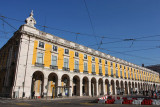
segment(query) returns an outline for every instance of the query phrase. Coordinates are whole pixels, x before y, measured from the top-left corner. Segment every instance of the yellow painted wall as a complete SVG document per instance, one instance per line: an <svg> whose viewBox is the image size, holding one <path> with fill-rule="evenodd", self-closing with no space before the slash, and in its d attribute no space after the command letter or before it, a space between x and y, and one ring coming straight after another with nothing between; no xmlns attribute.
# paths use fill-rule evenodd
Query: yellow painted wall
<svg viewBox="0 0 160 107"><path fill-rule="evenodd" d="M58 64L58 69L62 69L64 64L63 59L64 61L64 55L63 57L64 53L64 48L60 47L58 49L58 61L57 66Z"/></svg>
<svg viewBox="0 0 160 107"><path fill-rule="evenodd" d="M36 39L34 42L33 54L32 63L33 66L35 64L37 55L37 51L38 41Z"/></svg>
<svg viewBox="0 0 160 107"><path fill-rule="evenodd" d="M126 65L126 76L128 79L128 67Z"/></svg>
<svg viewBox="0 0 160 107"><path fill-rule="evenodd" d="M116 77L115 73L116 74L115 66L115 62L113 62L113 75L115 75L114 77Z"/></svg>
<svg viewBox="0 0 160 107"><path fill-rule="evenodd" d="M46 49L44 56L44 66L46 67L50 67L51 63L51 52L50 52L52 49L52 45L48 44L45 44L45 51Z"/></svg>
<svg viewBox="0 0 160 107"><path fill-rule="evenodd" d="M120 66L121 65L117 64L118 68L118 75L120 78Z"/></svg>
<svg viewBox="0 0 160 107"><path fill-rule="evenodd" d="M124 78L125 77L124 74L124 66L122 64L122 77Z"/></svg>
<svg viewBox="0 0 160 107"><path fill-rule="evenodd" d="M88 57L88 72L91 73L92 71L92 67L91 58L93 57L89 56Z"/></svg>
<svg viewBox="0 0 160 107"><path fill-rule="evenodd" d="M94 70L96 70L96 74L99 74L99 60L96 56L95 59L95 65L96 69Z"/></svg>
<svg viewBox="0 0 160 107"><path fill-rule="evenodd" d="M80 72L83 72L84 68L84 63L83 59L84 55L81 53L79 53L79 68Z"/></svg>
<svg viewBox="0 0 160 107"><path fill-rule="evenodd" d="M105 60L102 59L102 73L104 77L105 74Z"/></svg>
<svg viewBox="0 0 160 107"><path fill-rule="evenodd" d="M74 58L75 54L74 56L74 51L70 50L69 55L70 56L69 59L69 67L72 72L74 68L74 62L75 64Z"/></svg>
<svg viewBox="0 0 160 107"><path fill-rule="evenodd" d="M111 63L112 62L108 61L108 75L111 76Z"/></svg>

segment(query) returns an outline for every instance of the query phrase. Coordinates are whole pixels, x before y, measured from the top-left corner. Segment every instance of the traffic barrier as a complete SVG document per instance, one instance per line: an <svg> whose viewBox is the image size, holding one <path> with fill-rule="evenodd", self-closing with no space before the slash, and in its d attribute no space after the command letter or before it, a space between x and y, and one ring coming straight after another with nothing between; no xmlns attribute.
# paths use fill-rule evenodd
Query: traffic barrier
<svg viewBox="0 0 160 107"><path fill-rule="evenodd" d="M114 104L114 101L116 100L112 99L106 99L108 100L104 103L109 104Z"/></svg>
<svg viewBox="0 0 160 107"><path fill-rule="evenodd" d="M124 104L132 104L133 100L125 100L121 103Z"/></svg>
<svg viewBox="0 0 160 107"><path fill-rule="evenodd" d="M99 100L98 103L101 104L105 104L105 100L106 101L104 98L103 100Z"/></svg>
<svg viewBox="0 0 160 107"><path fill-rule="evenodd" d="M123 100L116 100L115 99L114 104L122 104Z"/></svg>
<svg viewBox="0 0 160 107"><path fill-rule="evenodd" d="M153 101L152 104L153 105L160 105L160 100L151 100Z"/></svg>
<svg viewBox="0 0 160 107"><path fill-rule="evenodd" d="M144 99L141 103L141 105L152 105L152 100L150 99Z"/></svg>
<svg viewBox="0 0 160 107"><path fill-rule="evenodd" d="M144 100L133 100L132 104L142 104L140 103Z"/></svg>

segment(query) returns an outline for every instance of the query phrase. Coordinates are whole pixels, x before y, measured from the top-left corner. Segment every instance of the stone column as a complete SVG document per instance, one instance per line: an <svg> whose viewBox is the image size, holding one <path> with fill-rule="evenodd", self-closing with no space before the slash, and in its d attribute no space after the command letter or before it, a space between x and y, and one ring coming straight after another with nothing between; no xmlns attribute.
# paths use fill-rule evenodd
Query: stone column
<svg viewBox="0 0 160 107"><path fill-rule="evenodd" d="M44 78L43 89L44 98L45 97L47 97L48 87L48 78Z"/></svg>
<svg viewBox="0 0 160 107"><path fill-rule="evenodd" d="M80 79L80 89L79 87L80 91L80 96L82 96L82 79Z"/></svg>
<svg viewBox="0 0 160 107"><path fill-rule="evenodd" d="M88 86L89 96L93 96L91 94L91 81L89 79L88 84Z"/></svg>
<svg viewBox="0 0 160 107"><path fill-rule="evenodd" d="M116 83L115 81L114 84L115 95L117 95Z"/></svg>
<svg viewBox="0 0 160 107"><path fill-rule="evenodd" d="M69 97L72 97L72 86L73 82L74 81L70 80L70 84L69 93Z"/></svg>
<svg viewBox="0 0 160 107"><path fill-rule="evenodd" d="M111 84L111 81L109 81L109 95L110 95L114 94L112 92Z"/></svg>
<svg viewBox="0 0 160 107"><path fill-rule="evenodd" d="M105 85L105 81L103 81L103 95L107 94L106 93Z"/></svg>
<svg viewBox="0 0 160 107"><path fill-rule="evenodd" d="M96 95L99 96L99 91L98 82L96 80Z"/></svg>
<svg viewBox="0 0 160 107"><path fill-rule="evenodd" d="M57 86L58 86L57 91L57 97L58 95L58 94L62 93L61 90L62 89L58 87L61 86L61 79L58 79Z"/></svg>

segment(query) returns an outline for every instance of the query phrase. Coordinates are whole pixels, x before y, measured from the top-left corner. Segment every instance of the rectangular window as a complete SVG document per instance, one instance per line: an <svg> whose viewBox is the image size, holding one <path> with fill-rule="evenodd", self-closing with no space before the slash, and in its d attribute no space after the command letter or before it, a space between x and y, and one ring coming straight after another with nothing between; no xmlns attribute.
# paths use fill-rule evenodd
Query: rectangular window
<svg viewBox="0 0 160 107"><path fill-rule="evenodd" d="M53 51L57 52L57 46L53 45Z"/></svg>
<svg viewBox="0 0 160 107"><path fill-rule="evenodd" d="M65 49L65 54L69 54L69 49Z"/></svg>
<svg viewBox="0 0 160 107"><path fill-rule="evenodd" d="M37 57L37 63L43 64L43 53L38 52Z"/></svg>
<svg viewBox="0 0 160 107"><path fill-rule="evenodd" d="M125 70L124 75L126 78L126 72Z"/></svg>
<svg viewBox="0 0 160 107"><path fill-rule="evenodd" d="M39 46L40 48L44 48L44 42L39 41Z"/></svg>
<svg viewBox="0 0 160 107"><path fill-rule="evenodd" d="M122 78L122 70L120 70L120 75Z"/></svg>
<svg viewBox="0 0 160 107"><path fill-rule="evenodd" d="M92 57L92 61L95 61L95 57Z"/></svg>
<svg viewBox="0 0 160 107"><path fill-rule="evenodd" d="M75 69L77 69L78 71L79 67L79 61L75 60Z"/></svg>
<svg viewBox="0 0 160 107"><path fill-rule="evenodd" d="M108 67L105 67L105 74L108 74Z"/></svg>
<svg viewBox="0 0 160 107"><path fill-rule="evenodd" d="M64 67L67 68L68 68L69 64L69 59L68 58L64 58Z"/></svg>
<svg viewBox="0 0 160 107"><path fill-rule="evenodd" d="M79 53L77 52L75 52L75 57L79 57Z"/></svg>
<svg viewBox="0 0 160 107"><path fill-rule="evenodd" d="M57 56L53 56L52 54L52 61L51 61L53 66L57 66Z"/></svg>
<svg viewBox="0 0 160 107"><path fill-rule="evenodd" d="M99 73L102 73L102 66L99 66Z"/></svg>
<svg viewBox="0 0 160 107"><path fill-rule="evenodd" d="M130 74L128 70L128 78L130 78Z"/></svg>
<svg viewBox="0 0 160 107"><path fill-rule="evenodd" d="M87 59L87 55L85 53L84 55L84 59Z"/></svg>
<svg viewBox="0 0 160 107"><path fill-rule="evenodd" d="M113 65L112 61L111 63L111 67Z"/></svg>
<svg viewBox="0 0 160 107"><path fill-rule="evenodd" d="M92 64L92 72L95 72L95 64Z"/></svg>
<svg viewBox="0 0 160 107"><path fill-rule="evenodd" d="M111 75L113 75L113 68L111 68Z"/></svg>
<svg viewBox="0 0 160 107"><path fill-rule="evenodd" d="M86 62L84 62L84 71L88 71L88 68L86 67L88 67Z"/></svg>
<svg viewBox="0 0 160 107"><path fill-rule="evenodd" d="M102 62L100 58L99 61L100 64Z"/></svg>
<svg viewBox="0 0 160 107"><path fill-rule="evenodd" d="M116 68L116 76L118 76L118 70Z"/></svg>

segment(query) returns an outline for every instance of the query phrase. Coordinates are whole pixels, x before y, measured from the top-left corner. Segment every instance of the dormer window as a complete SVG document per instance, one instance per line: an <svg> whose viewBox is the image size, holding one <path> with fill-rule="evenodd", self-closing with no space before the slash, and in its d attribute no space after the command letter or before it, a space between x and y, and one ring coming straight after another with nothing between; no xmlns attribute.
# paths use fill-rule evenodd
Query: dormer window
<svg viewBox="0 0 160 107"><path fill-rule="evenodd" d="M114 65L117 67L117 64Z"/></svg>
<svg viewBox="0 0 160 107"><path fill-rule="evenodd" d="M39 46L40 48L44 48L44 42L39 41Z"/></svg>
<svg viewBox="0 0 160 107"><path fill-rule="evenodd" d="M53 51L57 52L57 46L53 45Z"/></svg>
<svg viewBox="0 0 160 107"><path fill-rule="evenodd" d="M84 59L87 59L87 55L85 53L84 55Z"/></svg>
<svg viewBox="0 0 160 107"><path fill-rule="evenodd" d="M79 57L79 53L77 52L75 52L75 57Z"/></svg>
<svg viewBox="0 0 160 107"><path fill-rule="evenodd" d="M69 49L65 49L65 54L69 54Z"/></svg>
<svg viewBox="0 0 160 107"><path fill-rule="evenodd" d="M100 58L99 61L100 64L102 62Z"/></svg>
<svg viewBox="0 0 160 107"><path fill-rule="evenodd" d="M95 57L92 57L92 61L95 61Z"/></svg>

